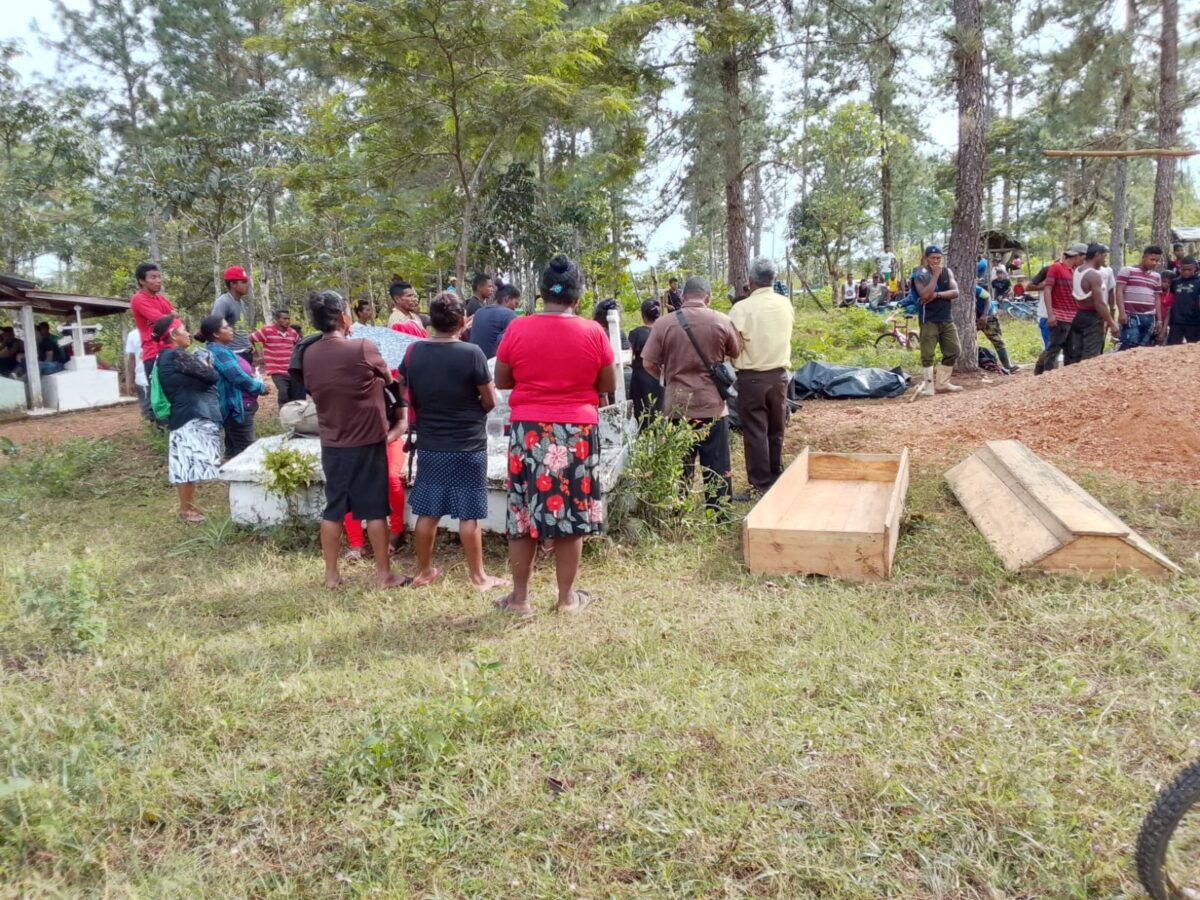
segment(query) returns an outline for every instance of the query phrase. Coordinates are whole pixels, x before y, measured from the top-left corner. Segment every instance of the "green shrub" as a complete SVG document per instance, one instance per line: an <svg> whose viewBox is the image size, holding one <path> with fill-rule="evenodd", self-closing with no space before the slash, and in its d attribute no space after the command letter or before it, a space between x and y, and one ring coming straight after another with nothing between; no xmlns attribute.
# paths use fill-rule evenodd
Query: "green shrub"
<svg viewBox="0 0 1200 900"><path fill-rule="evenodd" d="M97 490L107 467L116 458L116 449L109 441L102 440L71 439L53 447L27 447L12 451L16 460L0 472L0 480L11 486L18 484L50 497L59 498Z"/></svg>
<svg viewBox="0 0 1200 900"><path fill-rule="evenodd" d="M104 614L107 598L100 585L94 566L90 562L74 561L65 571L49 577L25 573L17 578L25 584L20 596L23 612L40 619L48 626L51 636L72 651L90 651L102 646L107 638L108 623Z"/></svg>
<svg viewBox="0 0 1200 900"><path fill-rule="evenodd" d="M285 447L280 447L267 451L264 455L264 469L267 475L265 483L268 490L285 497L290 497L307 489L318 482L317 464L315 458L297 449Z"/></svg>
<svg viewBox="0 0 1200 900"><path fill-rule="evenodd" d="M646 422L630 450L629 460L617 486L606 501L606 520L609 534L639 540L660 536L675 536L687 529L707 522L703 491L694 484L685 490L683 486L684 459L696 442L696 430L685 421L656 416Z"/></svg>

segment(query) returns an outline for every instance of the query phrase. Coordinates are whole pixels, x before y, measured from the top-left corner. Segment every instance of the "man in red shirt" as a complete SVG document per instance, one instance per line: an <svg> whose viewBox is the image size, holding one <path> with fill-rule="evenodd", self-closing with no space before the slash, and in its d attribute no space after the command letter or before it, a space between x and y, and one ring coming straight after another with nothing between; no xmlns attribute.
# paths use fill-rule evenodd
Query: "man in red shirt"
<svg viewBox="0 0 1200 900"><path fill-rule="evenodd" d="M1050 334L1048 343L1035 368L1035 375L1056 368L1059 352L1063 352L1065 365L1078 362L1078 347L1070 341L1072 326L1078 308L1073 291L1074 270L1083 263L1088 249L1086 244L1074 243L1065 251L1062 261L1053 263L1049 268L1042 288L1043 298L1047 313L1047 324Z"/></svg>
<svg viewBox="0 0 1200 900"><path fill-rule="evenodd" d="M275 385L279 406L291 401L304 399L306 392L303 384L289 375L289 364L294 347L301 339L300 332L290 324L290 313L286 308L274 311L274 322L259 329L249 335L249 342L263 345L264 366L267 373Z"/></svg>
<svg viewBox="0 0 1200 900"><path fill-rule="evenodd" d="M159 343L154 340L151 334L151 329L155 321L166 315L175 312L173 305L162 291L163 277L158 265L153 263L142 263L136 268L135 275L139 290L131 296L130 307L141 340L143 365L148 379L160 349Z"/></svg>

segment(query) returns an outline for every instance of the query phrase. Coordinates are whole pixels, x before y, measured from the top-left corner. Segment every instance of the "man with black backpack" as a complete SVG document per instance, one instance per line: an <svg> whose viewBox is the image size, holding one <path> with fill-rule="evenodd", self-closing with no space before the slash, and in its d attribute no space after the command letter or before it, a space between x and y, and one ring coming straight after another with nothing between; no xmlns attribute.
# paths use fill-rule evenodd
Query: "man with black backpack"
<svg viewBox="0 0 1200 900"><path fill-rule="evenodd" d="M690 485L698 456L706 488L706 506L720 515L732 496L728 412L726 401L733 381L727 370L716 371L726 360L736 357L742 349L740 335L728 316L709 308L711 293L709 282L701 277L690 277L684 285L681 309L656 320L641 355L645 372L662 379L664 386L664 412L668 417L689 421L696 430L696 440L684 461L684 485Z"/></svg>

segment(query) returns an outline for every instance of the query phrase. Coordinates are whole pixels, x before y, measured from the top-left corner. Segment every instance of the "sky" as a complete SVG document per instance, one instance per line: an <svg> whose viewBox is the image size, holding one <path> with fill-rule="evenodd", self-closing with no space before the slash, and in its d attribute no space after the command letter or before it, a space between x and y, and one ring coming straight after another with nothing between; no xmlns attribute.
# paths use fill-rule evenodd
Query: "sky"
<svg viewBox="0 0 1200 900"><path fill-rule="evenodd" d="M52 0L21 0L21 14L7 16L0 24L0 39L18 38L22 43L26 55L15 60L18 71L29 80L39 75L49 77L55 74L55 54L42 46L32 27L34 22L46 33L57 36L58 30L54 17ZM955 149L957 141L956 117L952 92L924 98L923 118L928 125L925 135L933 146L949 154ZM688 236L683 217L676 212L656 228L644 226L639 236L646 247L646 261L633 265L634 270L644 270L666 253L679 247ZM661 186L669 182L672 173L679 169L681 159L666 159L649 173L648 181L652 188L649 196L657 198ZM774 227L763 236L763 252L778 258L783 256L785 216L779 216ZM766 86L778 97L790 73L785 63L769 60L764 80ZM796 175L788 175L779 187L785 207L798 193ZM1185 117L1184 129L1190 143L1195 146L1200 136L1200 119ZM1186 170L1194 180L1200 172L1200 157L1182 162ZM63 0L69 8L85 8L88 0ZM677 108L682 102L682 93L677 91L673 103ZM916 76L929 75L918 71Z"/></svg>

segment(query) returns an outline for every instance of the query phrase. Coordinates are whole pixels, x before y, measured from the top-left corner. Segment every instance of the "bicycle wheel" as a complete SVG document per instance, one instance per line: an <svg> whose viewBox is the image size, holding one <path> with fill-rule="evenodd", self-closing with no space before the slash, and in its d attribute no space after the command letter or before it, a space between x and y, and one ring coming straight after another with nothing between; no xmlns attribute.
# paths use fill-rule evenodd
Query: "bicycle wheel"
<svg viewBox="0 0 1200 900"><path fill-rule="evenodd" d="M899 350L904 349L903 343L898 336L894 333L889 332L881 335L875 340L875 348L878 350Z"/></svg>
<svg viewBox="0 0 1200 900"><path fill-rule="evenodd" d="M1159 794L1141 827L1136 843L1136 860L1138 875L1144 887L1154 900L1200 900L1200 759L1181 771L1174 781Z"/></svg>

